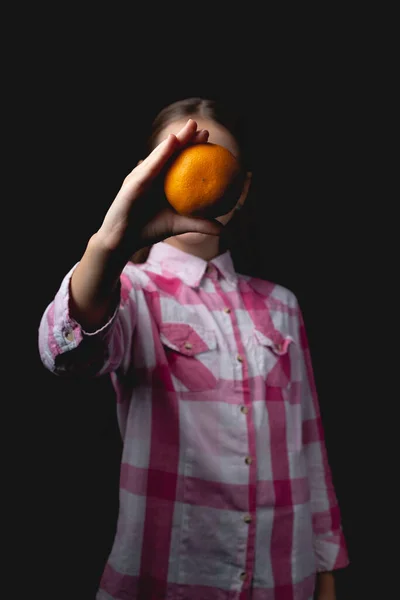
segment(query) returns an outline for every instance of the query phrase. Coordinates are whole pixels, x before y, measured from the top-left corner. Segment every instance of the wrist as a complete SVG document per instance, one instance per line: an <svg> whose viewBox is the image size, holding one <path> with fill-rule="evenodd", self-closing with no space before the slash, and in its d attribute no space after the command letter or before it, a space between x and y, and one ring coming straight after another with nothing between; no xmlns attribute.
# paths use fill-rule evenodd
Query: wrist
<svg viewBox="0 0 400 600"><path fill-rule="evenodd" d="M144 247L139 238L132 237L127 241L121 241L117 244L114 239L101 228L89 239L88 248L97 255L106 263L111 265L116 264L121 270L130 259L132 255L139 251Z"/></svg>

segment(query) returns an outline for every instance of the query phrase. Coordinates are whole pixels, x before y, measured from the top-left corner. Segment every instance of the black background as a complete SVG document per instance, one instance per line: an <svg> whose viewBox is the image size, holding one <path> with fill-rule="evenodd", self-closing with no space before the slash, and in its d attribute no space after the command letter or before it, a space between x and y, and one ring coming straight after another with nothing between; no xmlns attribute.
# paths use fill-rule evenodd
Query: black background
<svg viewBox="0 0 400 600"><path fill-rule="evenodd" d="M27 577L19 583L23 590L40 590L40 597L92 600L114 537L118 506L118 482L121 445L116 420L113 392L107 378L84 382L60 380L43 369L37 351L37 330L42 312L55 294L63 276L81 255L127 173L141 157L141 148L153 116L168 102L190 96L234 98L247 114L254 159L253 193L260 194L260 212L252 243L262 261L256 265L261 276L291 288L302 306L312 354L331 467L352 565L337 575L338 600L363 597L360 588L361 541L359 537L359 496L364 494L357 437L358 413L365 367L351 350L363 323L361 300L365 279L358 217L363 198L359 191L365 168L362 163L364 104L360 89L363 72L362 49L346 40L346 27L337 33L324 27L310 36L279 37L263 42L255 49L241 39L240 30L226 42L217 44L218 30L207 36L199 27L183 39L176 29L164 33L162 43L154 31L138 43L106 22L99 30L87 19L55 26L24 52L23 68L12 75L20 93L15 94L13 150L18 157L18 179L23 183L25 239L20 258L23 292L14 300L21 303L24 344L17 340L14 348L20 357L14 378L24 408L16 418L15 446L23 439L28 447L17 460L16 482L22 489L18 505L23 527L16 540ZM26 305L26 288L31 296Z"/></svg>

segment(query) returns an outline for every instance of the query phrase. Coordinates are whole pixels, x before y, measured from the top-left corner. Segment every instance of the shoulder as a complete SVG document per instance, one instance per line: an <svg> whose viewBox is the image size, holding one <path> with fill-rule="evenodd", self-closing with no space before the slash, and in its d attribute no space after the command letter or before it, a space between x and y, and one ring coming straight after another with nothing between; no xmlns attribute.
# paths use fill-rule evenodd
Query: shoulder
<svg viewBox="0 0 400 600"><path fill-rule="evenodd" d="M145 289L148 284L149 279L144 270L142 264L135 264L129 261L125 266L120 276L121 294L121 299L126 300L136 297L138 293Z"/></svg>
<svg viewBox="0 0 400 600"><path fill-rule="evenodd" d="M285 309L291 311L297 311L299 307L298 300L294 292L290 289L280 284L267 280L259 278L240 275L239 276L241 280L245 280L247 284L258 296L262 298L272 307Z"/></svg>
<svg viewBox="0 0 400 600"><path fill-rule="evenodd" d="M128 262L125 266L122 273L122 277L130 281L135 284L145 283L148 278L146 275L144 268L146 263L137 264L132 262Z"/></svg>
<svg viewBox="0 0 400 600"><path fill-rule="evenodd" d="M254 307L256 307L265 306L275 328L288 335L300 346L304 338L302 314L298 299L295 293L290 289L283 285L263 279L251 277L245 277L247 284L254 292L259 301L254 301ZM260 306L260 298L262 306Z"/></svg>

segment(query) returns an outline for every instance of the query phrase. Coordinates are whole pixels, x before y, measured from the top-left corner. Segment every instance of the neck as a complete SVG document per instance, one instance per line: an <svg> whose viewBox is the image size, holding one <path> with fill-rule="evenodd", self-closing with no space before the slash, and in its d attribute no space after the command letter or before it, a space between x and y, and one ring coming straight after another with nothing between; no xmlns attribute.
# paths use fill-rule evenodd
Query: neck
<svg viewBox="0 0 400 600"><path fill-rule="evenodd" d="M184 241L178 239L178 237L172 237L164 240L164 242L184 252L195 256L201 258L206 261L209 261L219 255L219 237L215 236L211 236L204 234L205 238L203 242L192 244L185 243Z"/></svg>

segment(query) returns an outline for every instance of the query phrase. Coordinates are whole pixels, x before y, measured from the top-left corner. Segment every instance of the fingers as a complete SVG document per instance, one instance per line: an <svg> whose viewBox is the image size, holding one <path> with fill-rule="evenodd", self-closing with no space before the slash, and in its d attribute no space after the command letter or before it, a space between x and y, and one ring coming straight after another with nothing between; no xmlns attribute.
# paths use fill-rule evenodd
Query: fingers
<svg viewBox="0 0 400 600"><path fill-rule="evenodd" d="M164 140L148 155L146 159L139 161L136 166L124 179L123 184L130 184L139 189L144 188L162 169L178 145L178 143L175 136L171 134Z"/></svg>
<svg viewBox="0 0 400 600"><path fill-rule="evenodd" d="M176 135L171 134L154 149L143 162L142 165L151 167L160 162L160 160L165 162L177 148L186 144L193 138L197 130L197 122L190 118L185 125L180 129Z"/></svg>
<svg viewBox="0 0 400 600"><path fill-rule="evenodd" d="M176 137L180 145L184 145L188 143L196 132L197 130L197 122L192 119L188 119L187 123L186 123L176 135Z"/></svg>
<svg viewBox="0 0 400 600"><path fill-rule="evenodd" d="M171 134L156 147L145 160L141 163L143 167L147 167L147 172L152 175L157 174L176 150L190 143L194 142L198 143L207 141L209 134L208 130L203 130L197 131L197 122L190 118L185 125L180 129L176 135Z"/></svg>
<svg viewBox="0 0 400 600"><path fill-rule="evenodd" d="M160 143L138 166L137 170L147 177L153 177L158 174L179 145L176 136L171 133L167 138Z"/></svg>
<svg viewBox="0 0 400 600"><path fill-rule="evenodd" d="M187 144L193 137L197 130L197 123L190 118L185 125L176 135L171 134L164 140L138 165L136 169L143 179L152 179L157 176L173 153L175 151L181 146Z"/></svg>
<svg viewBox="0 0 400 600"><path fill-rule="evenodd" d="M208 235L219 236L223 229L223 225L216 220L197 217L188 217L177 214L171 207L165 207L156 214L147 224L142 231L142 239L145 241L146 245L156 243L169 237L191 232L198 233L202 233Z"/></svg>
<svg viewBox="0 0 400 600"><path fill-rule="evenodd" d="M209 132L204 129L197 131L197 122L191 119L190 118L185 125L176 135L176 137L181 146L184 146L190 143L203 143L207 141L209 136Z"/></svg>
<svg viewBox="0 0 400 600"><path fill-rule="evenodd" d="M144 160L140 160L135 168L125 179L124 184L134 179L136 184L140 187L148 181L156 177L176 150L190 143L205 143L208 139L210 133L206 130L197 131L197 122L190 118L176 135L171 134L158 145Z"/></svg>
<svg viewBox="0 0 400 600"><path fill-rule="evenodd" d="M192 232L208 234L209 235L219 236L223 228L223 225L217 221L212 219L197 218L193 218L177 215L175 214L173 226L173 235L178 235L182 233Z"/></svg>
<svg viewBox="0 0 400 600"><path fill-rule="evenodd" d="M206 143L208 140L209 134L208 130L203 129L195 133L195 134L192 140L190 141L193 143Z"/></svg>

